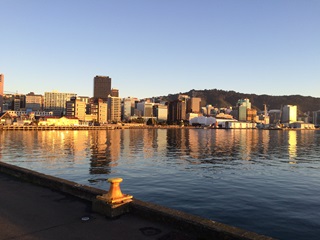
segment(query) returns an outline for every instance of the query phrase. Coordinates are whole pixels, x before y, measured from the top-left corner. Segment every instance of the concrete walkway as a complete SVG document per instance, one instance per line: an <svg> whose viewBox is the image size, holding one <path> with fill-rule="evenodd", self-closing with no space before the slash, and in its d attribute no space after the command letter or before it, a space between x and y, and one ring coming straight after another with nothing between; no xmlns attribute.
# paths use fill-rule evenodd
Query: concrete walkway
<svg viewBox="0 0 320 240"><path fill-rule="evenodd" d="M22 240L57 239L61 240L70 239L87 239L120 240L124 239L145 240L157 239L160 240L191 240L196 238L175 230L172 226L169 226L155 222L151 222L132 214L127 214L115 219L109 219L101 215L92 212L90 202L46 188L21 181L19 179L0 173L0 240L7 240L17 239Z"/></svg>

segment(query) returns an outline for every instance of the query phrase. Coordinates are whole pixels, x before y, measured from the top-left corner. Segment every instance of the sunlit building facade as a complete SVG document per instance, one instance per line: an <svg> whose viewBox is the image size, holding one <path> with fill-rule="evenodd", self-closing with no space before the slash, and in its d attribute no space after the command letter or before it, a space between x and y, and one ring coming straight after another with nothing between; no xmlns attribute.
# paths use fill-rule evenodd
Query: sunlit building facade
<svg viewBox="0 0 320 240"><path fill-rule="evenodd" d="M295 105L286 105L284 106L283 106L282 110L281 123L285 124L289 124L297 121L297 106Z"/></svg>
<svg viewBox="0 0 320 240"><path fill-rule="evenodd" d="M69 117L74 117L79 119L79 121L85 121L86 109L86 103L82 101L76 97L71 97L70 101L67 101L66 104L66 116Z"/></svg>
<svg viewBox="0 0 320 240"><path fill-rule="evenodd" d="M196 97L192 97L192 98L187 99L187 113L200 113L201 111L201 98Z"/></svg>
<svg viewBox="0 0 320 240"><path fill-rule="evenodd" d="M76 94L74 93L60 93L56 91L52 91L54 92L45 92L44 97L44 109L47 111L53 111L55 117L56 116L61 116L65 113L66 107L66 102L69 101L70 101L71 97L76 97Z"/></svg>
<svg viewBox="0 0 320 240"><path fill-rule="evenodd" d="M36 94L33 92L29 92L31 93L26 94L26 109L34 111L41 111L43 108L43 95Z"/></svg>
<svg viewBox="0 0 320 240"><path fill-rule="evenodd" d="M0 74L0 113L4 112L3 111L3 104L4 88L4 75L2 74Z"/></svg>
<svg viewBox="0 0 320 240"><path fill-rule="evenodd" d="M121 121L121 98L119 97L115 97L109 96L108 99L108 121L112 122L116 122Z"/></svg>

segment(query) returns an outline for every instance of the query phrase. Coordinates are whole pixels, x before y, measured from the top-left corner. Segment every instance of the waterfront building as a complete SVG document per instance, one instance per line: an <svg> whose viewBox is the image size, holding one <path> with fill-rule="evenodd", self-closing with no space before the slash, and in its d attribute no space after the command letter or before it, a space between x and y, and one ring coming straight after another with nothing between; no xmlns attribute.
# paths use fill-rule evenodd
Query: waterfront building
<svg viewBox="0 0 320 240"><path fill-rule="evenodd" d="M278 124L280 123L281 119L281 110L275 109L273 110L269 110L268 113L269 117L269 121L271 125Z"/></svg>
<svg viewBox="0 0 320 240"><path fill-rule="evenodd" d="M313 114L313 122L316 127L319 127L320 125L320 110L316 111L314 111Z"/></svg>
<svg viewBox="0 0 320 240"><path fill-rule="evenodd" d="M59 93L58 91L55 91L51 92L45 92L44 99L44 109L47 111L53 111L55 117L56 116L61 116L65 114L66 106L66 102L69 101L70 101L71 97L76 97L76 94L74 93Z"/></svg>
<svg viewBox="0 0 320 240"><path fill-rule="evenodd" d="M168 109L168 122L170 123L174 123L176 124L181 122L182 121L187 120L186 111L186 101L177 99L178 100L176 100L169 102Z"/></svg>
<svg viewBox="0 0 320 240"><path fill-rule="evenodd" d="M206 116L210 116L215 115L217 111L216 112L215 106L214 108L211 104L207 104L209 105L206 105L206 107L202 107L201 110L202 114Z"/></svg>
<svg viewBox="0 0 320 240"><path fill-rule="evenodd" d="M30 109L32 111L39 111L43 110L43 96L38 94L33 93L35 92L31 92L27 94L26 95L26 109Z"/></svg>
<svg viewBox="0 0 320 240"><path fill-rule="evenodd" d="M104 102L103 101L102 99L98 99L98 101L96 101L97 109L97 121L101 124L107 123L108 106L108 104Z"/></svg>
<svg viewBox="0 0 320 240"><path fill-rule="evenodd" d="M137 109L140 111L141 115L142 116L147 118L148 117L153 117L153 107L154 103L144 101L137 103Z"/></svg>
<svg viewBox="0 0 320 240"><path fill-rule="evenodd" d="M282 110L281 123L289 125L288 124L298 121L297 120L297 106L295 105L287 105L283 106Z"/></svg>
<svg viewBox="0 0 320 240"><path fill-rule="evenodd" d="M122 120L126 121L130 120L133 115L134 117L134 111L139 101L139 99L132 97L126 97L128 98L123 98L122 103Z"/></svg>
<svg viewBox="0 0 320 240"><path fill-rule="evenodd" d="M162 122L166 122L168 118L168 107L167 105L159 104L155 104L153 107L153 117L156 117L157 121L157 122L161 123Z"/></svg>
<svg viewBox="0 0 320 240"><path fill-rule="evenodd" d="M8 112L3 112L5 113L0 113L0 125L12 125L16 117L17 116L14 116Z"/></svg>
<svg viewBox="0 0 320 240"><path fill-rule="evenodd" d="M20 94L13 94L15 95L11 95L10 99L8 100L11 101L11 108L10 110L18 111L23 110L25 110L26 102L26 95Z"/></svg>
<svg viewBox="0 0 320 240"><path fill-rule="evenodd" d="M3 106L4 90L4 75L2 74L0 74L0 113L4 112L3 111Z"/></svg>
<svg viewBox="0 0 320 240"><path fill-rule="evenodd" d="M246 116L246 121L249 122L257 122L259 118L257 116L257 111L256 109L248 108L246 114L247 118Z"/></svg>
<svg viewBox="0 0 320 240"><path fill-rule="evenodd" d="M247 118L247 109L251 109L251 104L249 99L245 98L246 99L242 99L238 100L237 104L238 108L238 120L241 121L248 121Z"/></svg>
<svg viewBox="0 0 320 240"><path fill-rule="evenodd" d="M115 122L121 121L121 98L119 97L113 97L110 95L109 94L108 101L108 121Z"/></svg>
<svg viewBox="0 0 320 240"><path fill-rule="evenodd" d="M97 122L101 124L103 124L107 122L107 118L108 110L107 112L108 106L109 105L100 98L91 98L89 102L89 104L87 104L87 109L85 119L86 122Z"/></svg>
<svg viewBox="0 0 320 240"><path fill-rule="evenodd" d="M17 111L11 110L7 110L6 113L8 113L12 116L18 117L25 116L32 114L36 117L46 117L53 116L53 112L51 111L52 112L44 111L30 111L32 112L23 110Z"/></svg>
<svg viewBox="0 0 320 240"><path fill-rule="evenodd" d="M196 97L192 97L188 99L187 100L187 113L200 113L201 111L201 98Z"/></svg>
<svg viewBox="0 0 320 240"><path fill-rule="evenodd" d="M108 101L108 96L112 94L111 89L111 78L108 76L98 76L98 75L94 77L94 88L93 97L96 98L100 98L104 100L104 101Z"/></svg>
<svg viewBox="0 0 320 240"><path fill-rule="evenodd" d="M79 124L79 120L78 118L70 117L45 117L44 119L39 121L38 125L41 126L78 126Z"/></svg>
<svg viewBox="0 0 320 240"><path fill-rule="evenodd" d="M80 100L79 98L75 97L71 97L69 101L66 102L66 116L69 117L74 117L79 119L79 121L85 121L86 109L86 103Z"/></svg>

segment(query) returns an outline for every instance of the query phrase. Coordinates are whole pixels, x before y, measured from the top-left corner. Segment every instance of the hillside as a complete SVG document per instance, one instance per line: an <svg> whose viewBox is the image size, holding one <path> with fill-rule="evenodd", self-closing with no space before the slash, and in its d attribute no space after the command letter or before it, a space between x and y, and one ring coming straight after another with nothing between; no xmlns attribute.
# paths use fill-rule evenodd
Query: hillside
<svg viewBox="0 0 320 240"><path fill-rule="evenodd" d="M253 108L257 109L258 111L263 110L265 103L269 110L272 109L280 109L282 105L297 105L299 115L309 112L320 110L320 98L316 98L314 97L297 95L281 96L262 95L250 94L239 93L234 91L227 91L215 89L207 90L195 90L193 89L188 92L175 94L170 94L164 97L165 99L170 100L176 99L179 94L185 94L191 97L198 97L202 98L201 106L206 106L207 104L211 104L217 107L222 107L235 106L238 100L241 99L246 98L250 99Z"/></svg>

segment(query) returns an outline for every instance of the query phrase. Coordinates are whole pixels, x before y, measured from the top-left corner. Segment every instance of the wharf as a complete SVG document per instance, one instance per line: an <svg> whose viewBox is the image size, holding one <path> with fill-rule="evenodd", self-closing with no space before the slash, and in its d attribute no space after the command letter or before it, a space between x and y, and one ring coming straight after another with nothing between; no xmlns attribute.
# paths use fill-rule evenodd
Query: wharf
<svg viewBox="0 0 320 240"><path fill-rule="evenodd" d="M30 125L25 126L5 125L4 126L0 128L0 130L8 130L6 131L12 130L16 130L35 131L42 131L63 130L105 130L122 129L122 126L113 125L97 126L28 126Z"/></svg>
<svg viewBox="0 0 320 240"><path fill-rule="evenodd" d="M115 218L107 218L100 213L92 211L92 201L99 195L105 194L106 191L79 184L8 164L0 161L0 187L1 191L0 198L0 240L15 239L27 240L38 239L44 239L48 240L55 239L103 239L116 240L127 239L142 240L146 239L169 240L205 240L214 239L271 240L272 238L220 223L161 206L134 199L130 204L130 212Z"/></svg>
<svg viewBox="0 0 320 240"><path fill-rule="evenodd" d="M107 125L95 126L40 126L22 125L24 126L18 125L0 125L0 131L2 130L11 131L15 130L34 131L42 131L63 130L106 130L125 129L146 129L159 128L163 129L170 128L181 128L181 126L175 125L170 125L160 126L162 125L152 126L140 124L105 124ZM184 127L187 128L195 128L193 127Z"/></svg>

